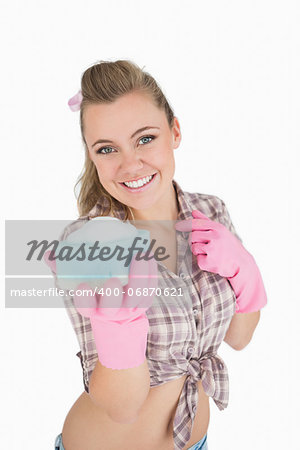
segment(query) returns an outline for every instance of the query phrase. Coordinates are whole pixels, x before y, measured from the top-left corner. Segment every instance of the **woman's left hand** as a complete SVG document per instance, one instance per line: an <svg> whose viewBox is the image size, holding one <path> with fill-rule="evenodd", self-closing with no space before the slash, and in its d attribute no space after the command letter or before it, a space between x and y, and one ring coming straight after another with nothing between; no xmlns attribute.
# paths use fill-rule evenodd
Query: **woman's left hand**
<svg viewBox="0 0 300 450"><path fill-rule="evenodd" d="M192 210L193 219L188 219L177 222L175 226L176 231L191 232L189 236L189 242L192 252L197 258L198 265L200 269L215 273L227 278L234 277L238 272L243 261L251 256L241 243L225 226L218 222L211 220L200 211Z"/></svg>
<svg viewBox="0 0 300 450"><path fill-rule="evenodd" d="M200 269L218 274L228 279L236 295L236 312L242 313L246 313L258 311L267 304L267 297L262 278L260 272L252 255L247 251L239 240L222 224L211 220L199 211L192 211L193 219L189 219L177 222L175 226L176 231L191 232L189 236L189 242L193 254L197 256L197 261Z"/></svg>

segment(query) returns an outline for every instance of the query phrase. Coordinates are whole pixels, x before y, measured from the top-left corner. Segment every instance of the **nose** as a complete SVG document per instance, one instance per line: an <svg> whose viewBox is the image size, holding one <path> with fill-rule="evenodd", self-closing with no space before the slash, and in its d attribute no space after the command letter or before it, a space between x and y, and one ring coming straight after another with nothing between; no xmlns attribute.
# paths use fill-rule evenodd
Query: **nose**
<svg viewBox="0 0 300 450"><path fill-rule="evenodd" d="M127 153L122 155L121 165L121 169L124 174L128 174L129 176L134 175L139 173L139 172L143 167L143 163L140 158L140 157L136 151L131 151Z"/></svg>

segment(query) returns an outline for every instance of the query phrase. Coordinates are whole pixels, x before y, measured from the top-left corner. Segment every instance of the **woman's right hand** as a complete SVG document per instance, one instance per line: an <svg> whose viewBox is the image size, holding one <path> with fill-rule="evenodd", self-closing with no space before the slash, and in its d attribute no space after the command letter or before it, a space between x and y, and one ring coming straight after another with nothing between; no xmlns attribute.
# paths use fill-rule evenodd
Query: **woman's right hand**
<svg viewBox="0 0 300 450"><path fill-rule="evenodd" d="M152 259L138 261L133 257L129 271L129 280L127 285L123 287L118 278L110 278L100 290L104 294L87 295L93 293L93 289L86 283L79 284L74 293L74 305L79 314L90 319L92 329L99 360L106 367L114 369L125 369L139 366L144 363L147 343L147 335L149 327L149 322L145 312L152 305L158 283L157 272L157 263L151 254ZM46 253L44 259L54 273L56 273L56 267L55 260L51 261L49 257L50 252ZM86 295L77 295L80 292Z"/></svg>
<svg viewBox="0 0 300 450"><path fill-rule="evenodd" d="M152 305L157 285L157 262L153 259L147 261L143 260L137 261L133 259L130 266L129 283L123 287L117 278L110 278L103 286L103 295L97 294L93 297L82 297L74 296L74 303L77 310L80 314L90 319L94 338L99 360L105 367L113 369L126 369L136 367L142 364L145 359L149 322L145 312ZM91 289L85 283L78 285L78 290ZM84 308L84 304L89 306Z"/></svg>

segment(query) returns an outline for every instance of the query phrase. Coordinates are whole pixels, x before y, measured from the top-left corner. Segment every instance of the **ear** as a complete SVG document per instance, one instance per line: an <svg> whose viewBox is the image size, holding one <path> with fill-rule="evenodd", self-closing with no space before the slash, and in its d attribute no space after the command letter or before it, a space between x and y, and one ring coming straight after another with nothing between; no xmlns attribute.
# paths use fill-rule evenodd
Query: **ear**
<svg viewBox="0 0 300 450"><path fill-rule="evenodd" d="M172 128L173 146L174 149L178 148L180 144L181 140L181 132L179 122L177 118L178 117L174 117L173 127Z"/></svg>

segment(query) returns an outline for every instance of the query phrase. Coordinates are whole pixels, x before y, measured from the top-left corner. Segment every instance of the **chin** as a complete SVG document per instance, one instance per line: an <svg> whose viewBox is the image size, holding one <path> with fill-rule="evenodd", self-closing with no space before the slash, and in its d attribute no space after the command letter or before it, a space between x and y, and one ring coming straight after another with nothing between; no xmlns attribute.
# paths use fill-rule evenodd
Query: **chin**
<svg viewBox="0 0 300 450"><path fill-rule="evenodd" d="M149 209L150 208L153 206L154 206L155 202L151 201L152 202L146 202L148 203L143 202L139 202L134 204L135 203L129 204L126 205L136 210L140 210L140 211Z"/></svg>

